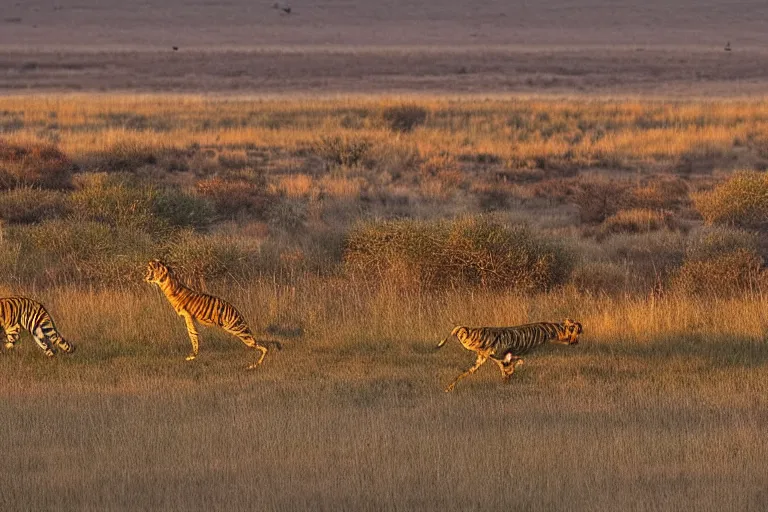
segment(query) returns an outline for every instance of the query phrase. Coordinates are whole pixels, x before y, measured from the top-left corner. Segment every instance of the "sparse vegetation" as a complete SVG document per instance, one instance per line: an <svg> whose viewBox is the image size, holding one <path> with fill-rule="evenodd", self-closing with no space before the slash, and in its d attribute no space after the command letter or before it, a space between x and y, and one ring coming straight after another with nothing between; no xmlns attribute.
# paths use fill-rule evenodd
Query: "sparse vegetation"
<svg viewBox="0 0 768 512"><path fill-rule="evenodd" d="M707 223L754 228L764 228L768 222L768 173L752 171L741 171L735 173L726 181L710 191L697 194L693 198L695 206Z"/></svg>
<svg viewBox="0 0 768 512"><path fill-rule="evenodd" d="M758 136L768 125L768 102L696 102L444 98L251 101L231 98L96 96L50 98L0 97L0 109L21 120L0 141L0 286L6 294L29 294L47 305L64 334L79 344L74 356L46 362L26 337L16 353L0 356L0 415L9 421L0 469L12 479L0 498L0 508L161 508L226 503L233 508L396 508L495 509L508 507L598 509L632 508L649 497L673 508L760 509L765 500L767 446L761 414L768 404L768 353L765 342L765 238L762 202L764 145ZM485 369L447 402L440 384L472 361L456 346L435 357L430 350L455 324L506 325L574 317L586 328L582 344L568 351L541 351L504 387ZM201 331L206 347L197 363L184 365L185 328L163 297L141 280L147 259L166 258L190 285L224 296L239 307L262 338L280 338L286 347L252 375L238 369L240 345L218 331ZM480 453L490 439L548 439ZM518 486L508 492L508 481L540 481L546 486ZM478 475L497 492L476 494ZM88 492L120 481L115 492ZM340 471L327 472L329 460L340 461Z"/></svg>
<svg viewBox="0 0 768 512"><path fill-rule="evenodd" d="M494 290L506 289L511 291L532 292L547 290L566 281L573 266L573 256L560 244L540 239L524 226L507 227L490 219L482 218L461 218L451 222L390 221L383 223L369 223L358 226L350 232L345 253L345 265L351 273L373 283L399 283L402 287L414 286L429 289L461 289L478 287Z"/></svg>

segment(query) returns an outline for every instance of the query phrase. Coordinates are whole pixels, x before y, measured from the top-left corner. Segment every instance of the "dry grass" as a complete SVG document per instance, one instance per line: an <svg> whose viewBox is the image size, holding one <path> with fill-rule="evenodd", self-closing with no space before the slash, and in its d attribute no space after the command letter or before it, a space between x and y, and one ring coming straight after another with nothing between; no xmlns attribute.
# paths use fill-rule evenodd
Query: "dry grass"
<svg viewBox="0 0 768 512"><path fill-rule="evenodd" d="M30 294L47 305L63 334L79 345L74 356L46 360L27 336L15 353L0 354L0 415L6 422L0 469L7 482L0 509L413 509L450 510L514 508L592 510L645 509L761 510L768 506L766 421L768 357L763 234L706 227L688 195L717 188L736 169L764 169L768 105L765 101L639 101L564 99L388 97L262 100L184 96L21 96L0 98L0 111L17 120L2 142L17 147L53 147L76 167L71 189L40 192L27 186L0 193L2 294ZM502 225L564 248L578 260L548 293L493 292L485 285L429 287L416 285L412 273L374 283L344 271L344 249L356 222L409 218L426 227L464 214L471 221L490 209ZM185 364L188 341L183 324L157 290L140 282L143 263L156 255L170 259L195 286L223 296L239 307L264 339L279 339L286 346L255 372L243 371L255 355L219 330L204 330L200 358ZM473 361L455 342L436 354L432 347L457 324L502 325L577 318L586 327L582 344L567 349L548 347L530 356L508 386L489 364L447 396L441 388ZM714 273L723 283L738 271L745 284L724 294L695 287ZM392 125L401 105L410 105L411 129ZM464 247L467 261L480 256L490 237ZM612 235L602 238L599 223L606 219Z"/></svg>
<svg viewBox="0 0 768 512"><path fill-rule="evenodd" d="M309 280L284 287L261 281L229 294L254 324L304 330L303 337L284 337L285 351L273 352L257 372L243 371L251 355L234 339L206 330L201 355L193 364L183 362L187 342L182 324L155 289L132 293L62 289L40 293L58 320L62 331L80 343L75 356L48 361L24 338L17 353L2 355L2 416L7 419L4 454L0 467L11 480L0 500L4 509L23 504L37 508L205 508L210 506L271 509L456 509L522 506L535 511L567 506L577 511L645 508L760 509L765 503L766 476L762 468L768 449L764 434L768 351L764 342L766 301L757 297L705 302L669 300L613 300L561 293L529 298L476 295L471 302L455 292L439 298L381 292L364 298L348 285ZM449 396L441 391L442 385L470 364L472 357L455 343L434 354L433 346L455 322L512 323L567 315L581 319L587 331L579 347L544 349L530 357L509 386L501 383L495 367L483 368ZM485 485L496 491L477 493Z"/></svg>

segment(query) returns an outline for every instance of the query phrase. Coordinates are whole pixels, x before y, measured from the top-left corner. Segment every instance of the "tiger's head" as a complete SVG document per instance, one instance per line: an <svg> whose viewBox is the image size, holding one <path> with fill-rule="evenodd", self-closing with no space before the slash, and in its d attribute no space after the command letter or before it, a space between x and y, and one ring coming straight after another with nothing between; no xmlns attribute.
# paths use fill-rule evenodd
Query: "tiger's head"
<svg viewBox="0 0 768 512"><path fill-rule="evenodd" d="M148 262L145 278L146 282L159 284L165 281L168 277L174 275L171 269L161 261L157 259L154 259Z"/></svg>
<svg viewBox="0 0 768 512"><path fill-rule="evenodd" d="M565 342L570 345L578 344L578 337L583 331L582 324L576 321L569 319L564 319L562 325L564 329L562 333L558 336L559 340Z"/></svg>
<svg viewBox="0 0 768 512"><path fill-rule="evenodd" d="M455 336L460 342L467 337L470 330L466 327L458 326L453 329L451 333L436 346L436 350L437 349L441 348L450 338Z"/></svg>

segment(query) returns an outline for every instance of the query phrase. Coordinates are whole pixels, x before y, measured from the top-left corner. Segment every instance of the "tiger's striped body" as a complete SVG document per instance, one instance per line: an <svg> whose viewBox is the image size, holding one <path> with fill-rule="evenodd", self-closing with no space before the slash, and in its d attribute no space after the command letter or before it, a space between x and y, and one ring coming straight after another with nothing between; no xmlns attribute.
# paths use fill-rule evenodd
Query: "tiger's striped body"
<svg viewBox="0 0 768 512"><path fill-rule="evenodd" d="M51 317L42 304L34 300L22 297L12 297L8 298L0 298L0 326L4 330L6 337L5 347L9 350L13 349L19 338L20 329L24 329L29 331L37 344L48 357L54 357L57 347L66 353L72 353L75 349L74 345L64 339L58 332Z"/></svg>
<svg viewBox="0 0 768 512"><path fill-rule="evenodd" d="M262 363L268 351L266 347L256 342L243 316L229 303L217 297L207 294L194 291L183 284L174 274L173 270L158 260L149 261L145 281L157 284L173 307L177 314L184 318L192 346L192 350L186 359L191 360L195 359L199 350L199 337L195 322L205 325L215 325L221 327L227 332L237 337L247 346L261 352L258 361L247 368L252 369Z"/></svg>
<svg viewBox="0 0 768 512"><path fill-rule="evenodd" d="M501 370L503 380L508 381L513 373L516 366L523 364L521 356L548 341L571 345L578 343L578 337L582 332L582 327L580 323L567 319L560 323L540 322L511 327L481 327L477 328L460 326L455 327L449 336L440 342L436 348L441 347L454 335L465 348L477 354L477 359L474 366L459 376L446 388L447 392L452 390L460 379L473 373L489 358L498 364Z"/></svg>

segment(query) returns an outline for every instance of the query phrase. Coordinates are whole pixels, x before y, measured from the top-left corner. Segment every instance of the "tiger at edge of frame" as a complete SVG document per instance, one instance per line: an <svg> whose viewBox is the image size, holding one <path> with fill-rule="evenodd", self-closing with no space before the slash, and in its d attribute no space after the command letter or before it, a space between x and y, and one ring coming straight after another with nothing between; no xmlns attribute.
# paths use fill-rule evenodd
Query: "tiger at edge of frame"
<svg viewBox="0 0 768 512"><path fill-rule="evenodd" d="M48 357L53 357L56 353L57 346L62 352L71 354L75 351L75 347L72 343L65 340L58 332L51 316L42 304L34 300L24 297L11 297L7 298L0 298L0 326L4 330L6 337L5 349L10 350L14 348L19 339L19 335L21 328L29 331L36 343Z"/></svg>
<svg viewBox="0 0 768 512"><path fill-rule="evenodd" d="M451 337L456 337L463 347L477 354L476 362L470 369L460 375L450 384L445 388L446 393L452 391L459 380L472 374L489 358L499 365L504 382L509 381L517 366L524 364L521 356L548 341L560 344L573 345L578 344L578 337L583 331L582 324L570 319L566 319L560 323L541 322L509 327L472 327L458 326L453 329L451 333L437 345L437 349L441 348Z"/></svg>
<svg viewBox="0 0 768 512"><path fill-rule="evenodd" d="M195 322L208 326L216 325L238 338L247 346L261 352L258 361L248 366L252 370L262 363L268 351L267 347L256 341L241 313L230 303L220 298L208 294L195 291L183 284L176 276L173 269L155 258L148 263L145 281L156 284L164 294L178 315L184 318L191 343L192 350L185 360L190 361L195 359L199 351L199 336ZM268 344L274 344L280 351L282 347L279 342L272 341Z"/></svg>

